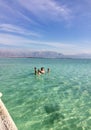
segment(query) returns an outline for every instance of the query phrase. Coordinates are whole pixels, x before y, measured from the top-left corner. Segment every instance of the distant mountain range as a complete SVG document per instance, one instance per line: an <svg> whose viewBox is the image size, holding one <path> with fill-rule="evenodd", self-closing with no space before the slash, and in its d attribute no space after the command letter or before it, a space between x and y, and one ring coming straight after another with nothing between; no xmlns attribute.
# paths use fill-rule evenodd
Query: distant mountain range
<svg viewBox="0 0 91 130"><path fill-rule="evenodd" d="M23 51L9 50L0 50L0 57L25 57L32 58L30 57L39 58L87 58L91 59L91 54L84 54L70 55L64 55L64 54L52 51L29 51L25 52Z"/></svg>
<svg viewBox="0 0 91 130"><path fill-rule="evenodd" d="M46 58L62 58L65 56L63 54L51 51L29 51L25 52L23 51L9 50L0 50L0 57L35 57L39 58L37 57Z"/></svg>

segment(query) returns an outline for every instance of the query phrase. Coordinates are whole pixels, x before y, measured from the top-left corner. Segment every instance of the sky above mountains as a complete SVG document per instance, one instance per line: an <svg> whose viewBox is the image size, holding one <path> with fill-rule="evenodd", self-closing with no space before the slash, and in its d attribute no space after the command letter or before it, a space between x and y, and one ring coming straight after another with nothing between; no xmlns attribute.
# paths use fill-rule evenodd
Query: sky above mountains
<svg viewBox="0 0 91 130"><path fill-rule="evenodd" d="M5 50L3 49L9 50L13 50L36 51L54 51L66 54L91 53L91 1L89 0L0 0L0 49Z"/></svg>

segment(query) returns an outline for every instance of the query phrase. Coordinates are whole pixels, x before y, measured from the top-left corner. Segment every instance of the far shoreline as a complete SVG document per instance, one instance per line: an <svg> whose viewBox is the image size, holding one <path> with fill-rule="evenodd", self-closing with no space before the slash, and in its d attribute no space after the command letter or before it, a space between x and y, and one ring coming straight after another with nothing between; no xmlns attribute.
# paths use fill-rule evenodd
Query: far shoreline
<svg viewBox="0 0 91 130"><path fill-rule="evenodd" d="M65 57L61 58L51 57L19 57L21 56L17 57L19 56L15 57L11 57L13 56L7 57L8 56L4 57L0 57L0 59L10 59L8 58L13 59L17 58L21 59L19 58L24 58L37 59L66 59L79 60L91 60L91 58L82 58L78 57L80 58L76 57L78 58Z"/></svg>

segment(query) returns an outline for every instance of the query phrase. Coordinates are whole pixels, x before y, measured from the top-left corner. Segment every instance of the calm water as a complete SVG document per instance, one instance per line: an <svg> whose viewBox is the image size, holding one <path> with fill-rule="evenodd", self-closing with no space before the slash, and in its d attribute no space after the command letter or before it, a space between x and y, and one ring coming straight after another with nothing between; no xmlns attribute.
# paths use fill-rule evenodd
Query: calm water
<svg viewBox="0 0 91 130"><path fill-rule="evenodd" d="M16 124L19 130L91 130L91 60L86 60L58 59L49 59L17 58L11 59L7 58L9 59L0 59L0 90L3 94L2 100L3 100L10 113ZM44 66L47 71L48 66L50 68L50 72L49 74L47 73L43 75L37 76L34 75L34 69L35 65L38 68Z"/></svg>

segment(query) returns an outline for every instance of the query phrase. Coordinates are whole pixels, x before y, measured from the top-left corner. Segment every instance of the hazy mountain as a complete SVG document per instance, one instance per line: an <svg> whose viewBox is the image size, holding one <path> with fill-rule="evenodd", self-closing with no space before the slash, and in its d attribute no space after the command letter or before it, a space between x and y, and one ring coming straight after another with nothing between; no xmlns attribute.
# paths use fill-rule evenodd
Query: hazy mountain
<svg viewBox="0 0 91 130"><path fill-rule="evenodd" d="M23 51L19 50L21 51L17 50L19 51L15 50L0 50L0 57L35 57L39 58L37 57L44 58L87 58L91 59L91 54L84 54L70 55L64 55L64 54L52 51L26 51L28 52Z"/></svg>
<svg viewBox="0 0 91 130"><path fill-rule="evenodd" d="M39 58L37 57L46 58L60 58L64 57L64 55L60 53L49 51L31 51L33 52L29 51L27 52L21 51L17 51L11 50L13 51L9 50L5 51L7 50L0 50L0 57L35 57Z"/></svg>
<svg viewBox="0 0 91 130"><path fill-rule="evenodd" d="M32 52L32 57L36 57L47 58L60 58L64 57L64 55L60 53L49 51L44 51L40 52Z"/></svg>

